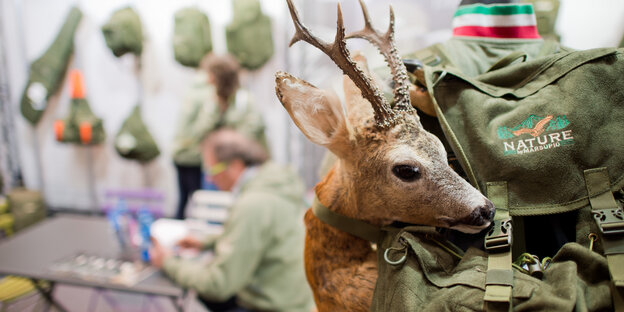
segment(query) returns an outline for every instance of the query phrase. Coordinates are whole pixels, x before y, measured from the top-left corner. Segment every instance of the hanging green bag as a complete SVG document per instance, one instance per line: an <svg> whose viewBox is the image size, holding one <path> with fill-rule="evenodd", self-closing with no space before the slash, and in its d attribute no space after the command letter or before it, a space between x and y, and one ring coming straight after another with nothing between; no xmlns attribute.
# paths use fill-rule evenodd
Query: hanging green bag
<svg viewBox="0 0 624 312"><path fill-rule="evenodd" d="M113 13L106 24L101 27L107 45L116 57L119 57L127 53L132 53L139 56L142 52L143 46L143 34L141 21L136 11L129 7L128 7L117 10Z"/></svg>
<svg viewBox="0 0 624 312"><path fill-rule="evenodd" d="M226 41L228 51L237 58L242 67L252 70L260 68L263 65L270 59L274 52L272 33L271 19L262 13L259 0L233 0L233 20L226 28Z"/></svg>
<svg viewBox="0 0 624 312"><path fill-rule="evenodd" d="M74 6L69 13L64 24L55 39L46 52L31 64L28 81L22 95L20 102L20 109L22 114L33 126L37 124L47 106L49 98L57 92L61 85L65 75L69 61L74 49L74 35L77 28L82 17L82 12Z"/></svg>
<svg viewBox="0 0 624 312"><path fill-rule="evenodd" d="M59 120L54 124L56 137L57 141L65 143L72 143L84 145L89 145L101 143L105 140L106 136L103 125L102 119L95 116L85 97L84 85L81 71L75 70L70 73L72 93L71 105L69 115L63 120Z"/></svg>
<svg viewBox="0 0 624 312"><path fill-rule="evenodd" d="M212 51L211 30L208 17L198 9L194 7L179 9L174 16L174 31L173 40L174 56L176 61L185 66L191 67L195 68L199 66L201 60L208 52Z"/></svg>
<svg viewBox="0 0 624 312"><path fill-rule="evenodd" d="M136 160L142 163L145 163L150 161L157 157L160 153L159 149L141 117L141 110L140 105L137 104L128 118L123 123L121 128L116 136L114 145L117 152L124 158Z"/></svg>

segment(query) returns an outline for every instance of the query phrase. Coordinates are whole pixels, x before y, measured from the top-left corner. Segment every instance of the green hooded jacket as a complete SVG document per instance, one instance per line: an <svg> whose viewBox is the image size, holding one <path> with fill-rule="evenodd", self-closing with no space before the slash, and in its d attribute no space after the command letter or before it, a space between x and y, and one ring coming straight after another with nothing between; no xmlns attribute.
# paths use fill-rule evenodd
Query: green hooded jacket
<svg viewBox="0 0 624 312"><path fill-rule="evenodd" d="M310 311L313 306L312 295L305 277L303 259L304 225L302 221L304 185L294 170L268 162L256 169L249 178L242 182L236 199L229 211L230 215L224 226L224 232L216 241L215 256L208 264L190 260L183 260L173 257L165 259L163 269L175 282L185 287L193 289L202 297L210 300L221 301L237 295L240 305L251 309L265 311Z"/></svg>
<svg viewBox="0 0 624 312"><path fill-rule="evenodd" d="M255 108L247 92L239 90L236 96L231 99L231 103L225 112L221 122L216 99L215 87L207 83L207 74L203 71L198 71L189 90L183 99L178 118L173 145L173 158L175 164L186 166L201 166L201 156L200 145L203 138L210 132L220 127L232 128L259 142L266 147L265 128L262 116Z"/></svg>

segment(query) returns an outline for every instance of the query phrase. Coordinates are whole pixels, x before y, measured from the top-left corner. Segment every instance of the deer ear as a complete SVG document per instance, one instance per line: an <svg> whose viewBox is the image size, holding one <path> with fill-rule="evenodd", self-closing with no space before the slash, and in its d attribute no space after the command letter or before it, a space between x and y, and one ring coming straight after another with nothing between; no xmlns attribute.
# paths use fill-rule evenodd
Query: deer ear
<svg viewBox="0 0 624 312"><path fill-rule="evenodd" d="M333 92L319 89L310 84L287 73L279 71L276 75L276 94L296 125L309 140L316 144L321 145L326 147L338 156L346 155L349 144L349 137L346 125L345 116L339 99Z"/></svg>

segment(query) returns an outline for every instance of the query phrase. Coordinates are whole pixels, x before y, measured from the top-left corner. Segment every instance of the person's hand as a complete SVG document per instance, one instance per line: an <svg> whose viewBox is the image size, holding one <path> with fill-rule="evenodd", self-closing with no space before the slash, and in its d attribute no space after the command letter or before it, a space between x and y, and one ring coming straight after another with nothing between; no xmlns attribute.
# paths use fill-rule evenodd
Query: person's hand
<svg viewBox="0 0 624 312"><path fill-rule="evenodd" d="M162 268L164 260L168 257L172 255L172 251L169 249L162 246L158 241L158 240L151 236L152 245L149 250L149 257L151 265L157 268Z"/></svg>
<svg viewBox="0 0 624 312"><path fill-rule="evenodd" d="M202 244L198 239L194 237L189 235L178 241L177 246L182 247L180 248L195 249L200 249L202 248Z"/></svg>

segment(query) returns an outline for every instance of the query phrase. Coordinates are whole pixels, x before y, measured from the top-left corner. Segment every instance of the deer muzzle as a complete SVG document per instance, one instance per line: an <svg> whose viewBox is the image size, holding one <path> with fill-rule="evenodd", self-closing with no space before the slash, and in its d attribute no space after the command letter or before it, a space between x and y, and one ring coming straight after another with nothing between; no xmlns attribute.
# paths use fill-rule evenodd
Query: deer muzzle
<svg viewBox="0 0 624 312"><path fill-rule="evenodd" d="M496 211L494 206L490 200L486 200L485 204L475 209L467 216L457 221L458 224L463 224L471 226L487 226L493 219Z"/></svg>

